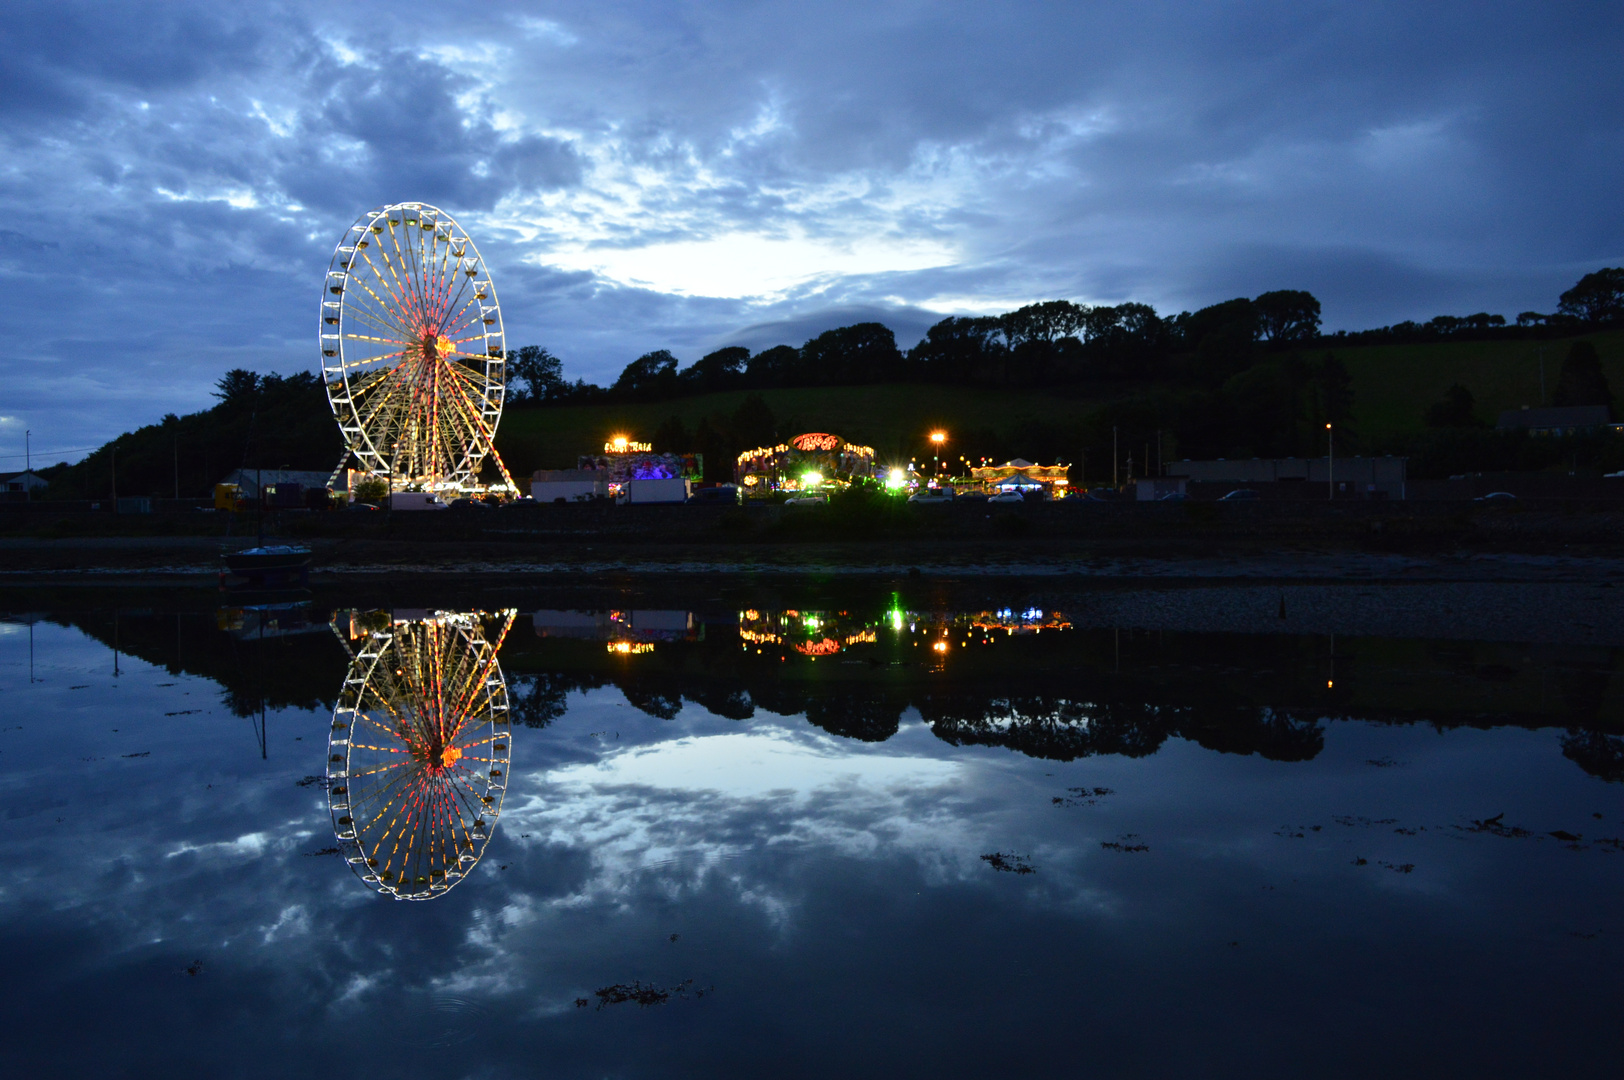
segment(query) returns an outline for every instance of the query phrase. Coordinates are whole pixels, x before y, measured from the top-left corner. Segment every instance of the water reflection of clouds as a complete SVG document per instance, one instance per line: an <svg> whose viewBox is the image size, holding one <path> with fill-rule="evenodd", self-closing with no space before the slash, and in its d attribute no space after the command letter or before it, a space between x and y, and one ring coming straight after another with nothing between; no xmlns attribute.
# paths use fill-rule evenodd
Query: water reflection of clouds
<svg viewBox="0 0 1624 1080"><path fill-rule="evenodd" d="M999 770L938 752L941 745L918 725L883 747L834 738L791 722L757 724L745 732L687 734L517 776L507 815L512 835L530 834L529 844L581 851L590 858L591 871L562 902L573 904L634 895L651 887L674 895L722 885L736 901L768 912L779 925L787 919L804 884L791 887L784 880L787 867L811 860L909 861L930 881L957 880L977 872L976 852L1002 839L998 812L988 813Z"/></svg>
<svg viewBox="0 0 1624 1080"><path fill-rule="evenodd" d="M628 1015L638 1025L679 1020L710 1044L750 1040L777 1021L743 1000L815 1010L820 1000L840 1000L818 1023L912 1007L934 957L962 954L977 986L1021 985L1022 1009L1051 1008L1057 1031L1073 1031L1074 1014L1116 1016L1151 1008L1170 985L1146 974L1176 952L1190 995L1283 1009L1247 970L1222 964L1232 937L1296 981L1308 964L1340 972L1367 962L1394 981L1443 955L1425 937L1435 926L1515 968L1509 937L1594 931L1610 855L1494 836L1339 826L1332 815L1396 816L1404 826L1443 826L1502 810L1522 825L1585 831L1593 795L1609 792L1553 753L1554 732L1337 723L1314 758L1285 761L1208 750L1174 734L1153 758L1102 755L1064 762L938 739L912 709L883 744L834 737L796 715L730 720L688 703L670 720L638 713L612 688L573 692L550 725L520 731L503 826L479 872L437 905L393 904L358 888L337 858L308 855L332 841L321 788L295 782L320 768L329 714L293 709L271 713L271 757L263 762L244 721L226 715L166 717L182 692L207 687L130 659L115 692L99 649L72 630L40 628L61 678L27 689L14 636L4 659L6 696L40 717L0 740L2 809L33 810L43 791L63 806L6 823L0 853L12 868L0 892L0 945L56 934L86 958L57 969L32 959L13 963L21 985L56 1009L71 999L106 1028L130 992L171 1009L174 986L219 997L247 1021L202 1024L191 1038L225 1060L249 1047L266 1075L298 1073L254 1028L269 1018L307 1036L306 1055L338 1047L358 1023L408 1051L464 1037L450 997L490 1003L506 1024L491 1061L569 1059L568 1043L604 1057L559 1069L571 1074L656 1071L653 1062L621 1067L606 1027L547 1028L576 1020L574 998L615 980L701 977L721 986L714 1008ZM1114 789L1095 806L1060 809L1049 800L1082 783ZM1036 875L996 874L978 856L996 850L1029 856ZM1152 850L1128 855L1098 845L1140 833ZM133 1028L125 1051L152 1061L158 1049ZM208 966L196 983L179 972L195 957ZM1403 766L1374 770L1367 761L1390 756ZM1413 875L1380 867L1416 863Z"/></svg>

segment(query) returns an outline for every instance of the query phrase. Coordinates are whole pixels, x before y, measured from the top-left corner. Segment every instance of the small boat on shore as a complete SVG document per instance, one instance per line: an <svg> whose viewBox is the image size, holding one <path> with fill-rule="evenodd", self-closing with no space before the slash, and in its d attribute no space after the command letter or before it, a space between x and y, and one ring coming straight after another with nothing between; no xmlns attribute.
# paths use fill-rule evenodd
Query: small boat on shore
<svg viewBox="0 0 1624 1080"><path fill-rule="evenodd" d="M310 549L301 545L263 545L228 553L223 557L226 568L232 573L244 576L253 576L270 573L282 573L301 570L308 567L312 554Z"/></svg>
<svg viewBox="0 0 1624 1080"><path fill-rule="evenodd" d="M220 582L221 588L238 594L246 590L284 590L301 588L308 582L308 570L312 554L310 548L300 545L262 545L224 554Z"/></svg>

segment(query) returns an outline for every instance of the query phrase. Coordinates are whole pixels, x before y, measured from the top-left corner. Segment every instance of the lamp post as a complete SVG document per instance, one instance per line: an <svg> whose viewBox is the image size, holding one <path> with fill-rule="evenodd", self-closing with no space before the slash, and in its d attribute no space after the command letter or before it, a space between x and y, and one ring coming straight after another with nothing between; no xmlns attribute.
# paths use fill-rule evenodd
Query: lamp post
<svg viewBox="0 0 1624 1080"><path fill-rule="evenodd" d="M1334 435L1332 423L1327 422L1325 426L1327 431L1328 445L1328 501L1334 501Z"/></svg>
<svg viewBox="0 0 1624 1080"><path fill-rule="evenodd" d="M946 431L937 430L930 433L929 439L933 447L933 480L939 479L940 465L940 452L947 439Z"/></svg>

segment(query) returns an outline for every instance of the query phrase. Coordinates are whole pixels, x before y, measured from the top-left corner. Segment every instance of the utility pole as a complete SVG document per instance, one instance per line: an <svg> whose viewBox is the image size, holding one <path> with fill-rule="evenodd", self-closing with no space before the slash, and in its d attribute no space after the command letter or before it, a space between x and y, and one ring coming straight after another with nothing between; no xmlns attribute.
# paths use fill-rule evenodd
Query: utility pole
<svg viewBox="0 0 1624 1080"><path fill-rule="evenodd" d="M32 478L31 465L31 430L25 430L25 466L24 499L31 502L31 488L29 484ZM31 658L32 656L32 622L30 628Z"/></svg>
<svg viewBox="0 0 1624 1080"><path fill-rule="evenodd" d="M1334 500L1334 434L1332 424L1327 421L1326 426L1328 441L1328 501Z"/></svg>
<svg viewBox="0 0 1624 1080"><path fill-rule="evenodd" d="M25 471L31 473L31 430L25 430Z"/></svg>
<svg viewBox="0 0 1624 1080"><path fill-rule="evenodd" d="M117 513L116 469L116 446L110 449L110 469L111 487L113 506L113 513Z"/></svg>
<svg viewBox="0 0 1624 1080"><path fill-rule="evenodd" d="M178 474L178 435L176 435L173 442L174 482L174 498L178 501L179 497Z"/></svg>

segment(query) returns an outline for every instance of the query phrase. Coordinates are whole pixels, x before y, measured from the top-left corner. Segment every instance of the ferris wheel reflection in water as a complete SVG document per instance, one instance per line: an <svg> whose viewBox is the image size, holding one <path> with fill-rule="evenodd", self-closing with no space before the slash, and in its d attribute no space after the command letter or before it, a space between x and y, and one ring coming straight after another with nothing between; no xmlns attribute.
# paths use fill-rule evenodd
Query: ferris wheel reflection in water
<svg viewBox="0 0 1624 1080"><path fill-rule="evenodd" d="M331 625L351 657L331 725L327 777L331 815L341 854L362 882L398 899L423 900L442 895L470 872L482 856L501 811L512 749L507 688L496 656L517 612L337 612Z"/></svg>

